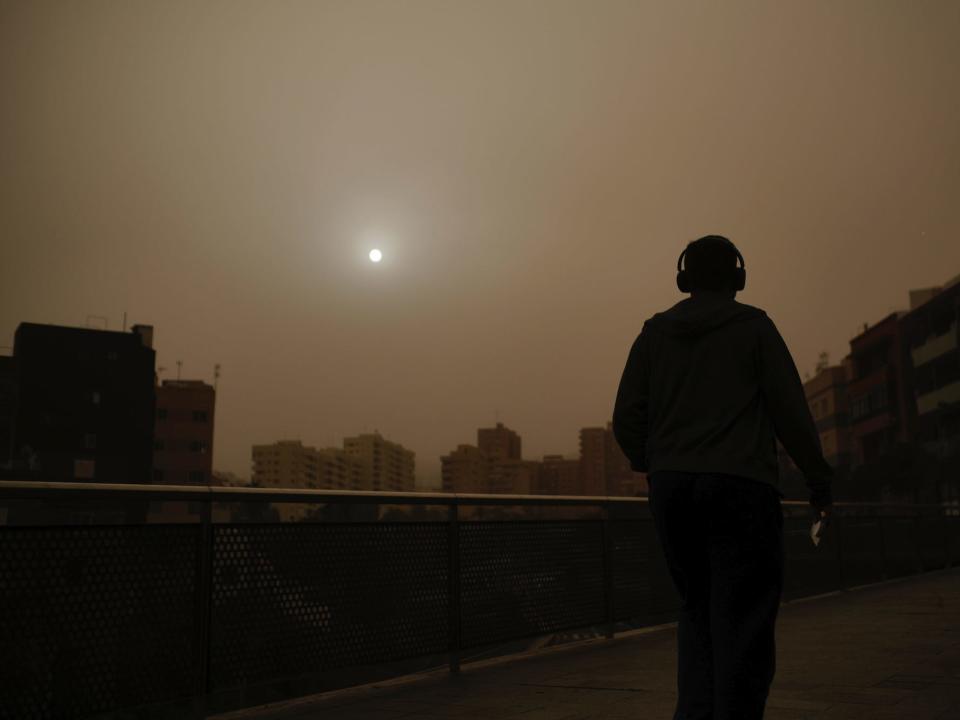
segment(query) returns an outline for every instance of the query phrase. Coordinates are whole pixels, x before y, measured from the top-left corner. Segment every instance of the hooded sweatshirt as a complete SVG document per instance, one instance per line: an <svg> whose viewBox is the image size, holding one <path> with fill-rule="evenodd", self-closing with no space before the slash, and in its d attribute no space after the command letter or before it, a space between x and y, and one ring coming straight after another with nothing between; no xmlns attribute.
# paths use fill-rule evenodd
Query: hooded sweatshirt
<svg viewBox="0 0 960 720"><path fill-rule="evenodd" d="M724 297L706 296L686 299L648 319L630 351L617 394L613 422L614 435L635 471L651 473L662 470L732 474L778 486L777 437L805 477L813 505L822 506L831 502L832 467L824 459L816 426L809 410L800 377L788 349L772 320L761 309Z"/></svg>

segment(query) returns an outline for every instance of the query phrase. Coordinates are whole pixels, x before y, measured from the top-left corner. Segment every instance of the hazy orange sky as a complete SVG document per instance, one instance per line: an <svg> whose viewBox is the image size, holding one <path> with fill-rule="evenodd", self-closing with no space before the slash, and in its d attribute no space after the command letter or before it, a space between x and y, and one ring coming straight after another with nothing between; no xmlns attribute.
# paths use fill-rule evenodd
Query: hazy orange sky
<svg viewBox="0 0 960 720"><path fill-rule="evenodd" d="M161 375L211 380L215 362L222 365L217 407L214 467L249 475L251 444L295 437L313 445L339 445L343 436L374 429L416 451L418 480L425 488L439 481L439 457L498 418L523 435L525 457L577 452L578 428L606 423L628 348L646 317L682 299L674 284L675 259L688 240L707 233L725 233L740 246L747 263L747 288L737 299L764 308L780 328L802 373L811 371L822 349L838 362L858 328L906 305L908 289L940 284L960 273L960 5L956 1L636 2L544 0L540 2L9 2L0 3L0 344L8 347L21 320L83 326L91 314L153 325ZM379 266L365 259L374 245L385 253Z"/></svg>

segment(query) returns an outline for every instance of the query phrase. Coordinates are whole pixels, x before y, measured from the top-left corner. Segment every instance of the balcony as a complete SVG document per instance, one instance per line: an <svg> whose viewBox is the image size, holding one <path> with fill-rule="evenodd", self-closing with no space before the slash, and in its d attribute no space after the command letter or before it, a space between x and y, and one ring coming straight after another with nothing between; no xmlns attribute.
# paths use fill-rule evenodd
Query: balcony
<svg viewBox="0 0 960 720"><path fill-rule="evenodd" d="M651 711L670 704L671 630L646 631L673 620L678 603L664 566L644 499L276 490L270 489L0 482L0 630L0 716L14 718L83 717L120 712L162 717L204 716L334 690L319 701L332 702L350 687L424 673L434 677L426 695L397 700L399 709L428 704L444 716L490 717L486 705L512 699L538 717L562 717L547 706L612 702L613 698L651 701ZM781 689L798 703L819 703L788 683L801 681L813 654L838 660L841 641L852 654L837 692L856 692L859 672L889 672L888 697L925 674L913 663L954 635L932 638L911 613L885 615L848 588L929 571L942 571L912 582L935 582L960 560L960 517L939 506L838 505L834 533L815 550L808 538L809 509L804 503L785 503L786 602L830 592L838 598L785 606L785 618L808 624L807 645L781 646ZM516 673L477 664L547 646L562 647ZM319 508L308 522L278 522L276 507L293 503ZM353 717L392 717L389 711L358 708ZM158 515L153 508L183 504L183 514ZM849 628L837 624L845 611L856 621ZM827 602L847 603L836 617ZM330 710L300 717L341 717Z"/></svg>
<svg viewBox="0 0 960 720"><path fill-rule="evenodd" d="M931 361L957 348L958 339L957 324L952 324L946 332L938 336L934 336L921 345L912 349L911 355L914 368Z"/></svg>

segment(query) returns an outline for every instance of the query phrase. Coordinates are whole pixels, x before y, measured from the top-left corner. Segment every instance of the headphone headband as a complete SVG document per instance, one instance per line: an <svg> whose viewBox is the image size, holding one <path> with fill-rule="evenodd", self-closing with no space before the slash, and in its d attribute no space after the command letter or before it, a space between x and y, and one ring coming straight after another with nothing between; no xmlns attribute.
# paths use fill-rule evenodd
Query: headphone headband
<svg viewBox="0 0 960 720"><path fill-rule="evenodd" d="M709 235L698 239L691 244L699 243L706 240L718 240L727 243L733 250L739 260L739 266L741 269L745 269L745 262L740 252L733 242L724 236L714 235ZM681 253L678 259L677 266L677 271L680 272L682 268L682 263L689 246L681 252Z"/></svg>
<svg viewBox="0 0 960 720"><path fill-rule="evenodd" d="M742 255L733 242L724 236L714 235L709 235L692 242L681 253L677 262L677 286L683 292L691 292L691 289L687 270L682 267L685 255L690 246L706 241L720 241L726 243L734 252L740 264L732 272L733 289L737 291L744 290L746 277L745 270L745 263Z"/></svg>

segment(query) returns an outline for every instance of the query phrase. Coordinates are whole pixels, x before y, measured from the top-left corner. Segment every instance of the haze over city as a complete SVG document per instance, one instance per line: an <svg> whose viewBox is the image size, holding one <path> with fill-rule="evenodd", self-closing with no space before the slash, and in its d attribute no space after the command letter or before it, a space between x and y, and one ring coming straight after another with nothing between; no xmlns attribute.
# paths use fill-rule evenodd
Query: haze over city
<svg viewBox="0 0 960 720"><path fill-rule="evenodd" d="M684 298L674 284L676 258L689 239L720 232L735 241L746 259L747 285L737 300L765 309L778 325L802 373L812 371L821 350L838 362L861 327L907 305L907 290L941 284L960 271L960 85L960 4L945 2L651 3L647 2L160 4L6 2L0 10L0 347L8 353L20 321L121 329L122 322L153 324L160 376L211 380L219 362L214 466L249 476L251 444L294 438L319 447L373 429L415 451L418 483L425 489L439 484L439 457L498 419L523 435L524 456L576 452L578 428L607 423L628 349L646 318Z"/></svg>

